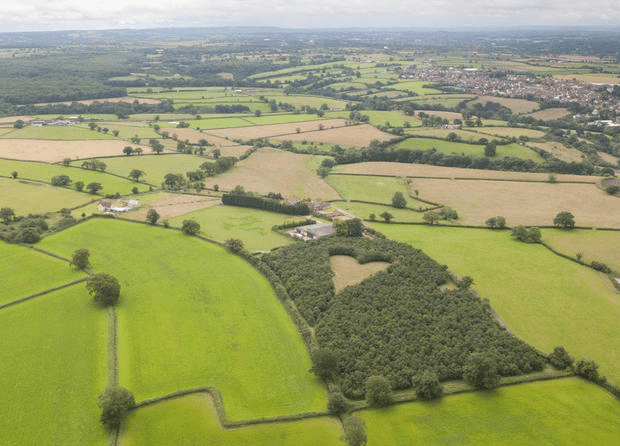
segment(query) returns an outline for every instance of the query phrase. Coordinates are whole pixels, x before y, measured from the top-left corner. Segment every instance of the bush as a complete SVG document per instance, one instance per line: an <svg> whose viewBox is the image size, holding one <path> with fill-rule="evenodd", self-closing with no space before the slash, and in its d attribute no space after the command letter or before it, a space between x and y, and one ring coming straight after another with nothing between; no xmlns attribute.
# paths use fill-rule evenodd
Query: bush
<svg viewBox="0 0 620 446"><path fill-rule="evenodd" d="M549 361L552 366L558 370L562 370L572 366L574 360L567 352L562 346L554 347L554 351L549 355Z"/></svg>
<svg viewBox="0 0 620 446"><path fill-rule="evenodd" d="M487 354L477 353L472 353L468 358L464 366L463 379L470 384L478 388L485 389L493 389L499 385L500 378L497 372L496 362L494 358Z"/></svg>
<svg viewBox="0 0 620 446"><path fill-rule="evenodd" d="M90 267L89 258L90 254L87 248L80 248L75 251L72 257L71 266L76 269L83 271Z"/></svg>
<svg viewBox="0 0 620 446"><path fill-rule="evenodd" d="M528 228L520 225L512 228L511 236L515 239L527 243L541 243L541 234L540 229L536 227Z"/></svg>
<svg viewBox="0 0 620 446"><path fill-rule="evenodd" d="M575 373L583 378L593 382L598 382L599 380L598 365L593 361L584 359L580 359L575 365Z"/></svg>
<svg viewBox="0 0 620 446"><path fill-rule="evenodd" d="M343 438L346 442L348 446L362 446L366 445L367 441L367 436L365 430L365 423L357 416L353 415L346 418L343 423L344 436Z"/></svg>
<svg viewBox="0 0 620 446"><path fill-rule="evenodd" d="M146 222L152 225L155 225L160 217L159 213L154 209L152 208L147 212L146 217Z"/></svg>
<svg viewBox="0 0 620 446"><path fill-rule="evenodd" d="M366 400L371 407L384 407L390 405L393 401L391 385L387 379L379 375L375 375L368 378L365 383Z"/></svg>
<svg viewBox="0 0 620 446"><path fill-rule="evenodd" d="M341 392L336 391L329 394L328 399L327 408L330 414L336 415L340 415L346 412L349 408L349 404L347 400Z"/></svg>
<svg viewBox="0 0 620 446"><path fill-rule="evenodd" d="M238 239L227 239L224 244L225 248L229 251L233 253L239 253L243 251L244 250L244 246L243 241L242 241Z"/></svg>
<svg viewBox="0 0 620 446"><path fill-rule="evenodd" d="M616 185L610 185L604 190L610 195L616 195L619 191L620 193L620 186Z"/></svg>
<svg viewBox="0 0 620 446"><path fill-rule="evenodd" d="M604 263L596 261L592 261L591 263L591 267L596 270L607 274L611 272L611 269Z"/></svg>
<svg viewBox="0 0 620 446"><path fill-rule="evenodd" d="M184 235L193 235L197 234L200 230L200 224L193 220L184 220L182 223L182 227L181 229Z"/></svg>
<svg viewBox="0 0 620 446"><path fill-rule="evenodd" d="M395 192L392 198L392 206L396 208L400 208L401 209L406 207L407 203L407 202L402 192L398 191L396 192Z"/></svg>

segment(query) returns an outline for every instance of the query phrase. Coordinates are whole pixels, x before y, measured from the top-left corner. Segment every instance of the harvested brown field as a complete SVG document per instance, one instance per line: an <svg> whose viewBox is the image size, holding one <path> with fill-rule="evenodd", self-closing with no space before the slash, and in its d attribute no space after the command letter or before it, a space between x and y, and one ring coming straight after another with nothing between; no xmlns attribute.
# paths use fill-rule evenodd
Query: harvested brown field
<svg viewBox="0 0 620 446"><path fill-rule="evenodd" d="M570 111L564 108L548 108L550 109L541 110L527 115L537 119L547 121L559 119L564 117L570 115Z"/></svg>
<svg viewBox="0 0 620 446"><path fill-rule="evenodd" d="M242 127L214 130L210 130L206 132L210 135L218 136L223 138L247 140L256 138L273 137L281 135L296 135L298 127L301 132L312 132L318 130L321 126L325 129L344 127L346 122L344 119L328 119L322 120L305 121L293 123L275 124L256 126ZM308 133L300 133L299 135L304 134Z"/></svg>
<svg viewBox="0 0 620 446"><path fill-rule="evenodd" d="M538 147L550 153L557 158L564 161L569 162L582 162L582 152L574 148L569 148L558 142L550 141L551 142L537 143L530 144L534 147Z"/></svg>
<svg viewBox="0 0 620 446"><path fill-rule="evenodd" d="M618 158L608 153L599 151L597 153L603 161L616 165L618 165L617 164L619 160Z"/></svg>
<svg viewBox="0 0 620 446"><path fill-rule="evenodd" d="M389 267L390 263L386 262L372 262L360 265L356 259L350 256L342 255L330 256L330 265L334 273L333 280L336 294L347 286L356 284L364 280L377 272Z"/></svg>
<svg viewBox="0 0 620 446"><path fill-rule="evenodd" d="M127 145L126 141L114 140L90 140L86 141L78 140L69 141L53 140L10 139L0 139L0 157L4 158L35 161L40 161L52 163L61 161L65 158L79 159L103 156L119 156L123 154L123 148ZM146 146L141 146L142 150L146 153L152 150Z"/></svg>
<svg viewBox="0 0 620 446"><path fill-rule="evenodd" d="M30 116L13 116L9 117L1 117L0 120L0 124L11 124L17 121L18 120L22 120L26 122L30 121L33 118Z"/></svg>
<svg viewBox="0 0 620 446"><path fill-rule="evenodd" d="M119 97L117 98L111 98L99 99L87 100L75 101L78 103L86 105L90 105L96 102L103 103L117 103L121 102L132 103L137 100L141 104L157 104L161 102L161 101L155 99L151 99L131 97ZM67 102L45 103L33 104L37 106L50 105L56 105L60 104L65 105L71 105L72 102Z"/></svg>
<svg viewBox="0 0 620 446"><path fill-rule="evenodd" d="M365 124L363 125L358 125L305 133L274 137L273 140L298 142L305 141L316 143L338 144L342 146L346 146L367 147L371 141L376 140L381 142L393 139L394 135L382 132L371 125Z"/></svg>
<svg viewBox="0 0 620 446"><path fill-rule="evenodd" d="M197 210L221 204L221 200L219 198L167 193L157 193L158 197L153 201L123 215L126 218L141 221L145 221L148 210L152 208L156 210L160 216L160 223L165 219L173 218Z"/></svg>
<svg viewBox="0 0 620 446"><path fill-rule="evenodd" d="M335 167L334 171L340 173L367 175L378 175L402 177L419 177L452 179L457 178L522 181L547 182L549 178L548 173L538 173L516 172L485 170L435 166L420 164L410 164L391 162L367 162L355 164L345 165ZM590 176L568 175L557 174L556 178L558 182L567 181L595 184L600 181L600 177Z"/></svg>
<svg viewBox="0 0 620 446"><path fill-rule="evenodd" d="M258 150L246 160L241 161L230 171L219 176L207 179L205 183L209 188L218 183L220 190L232 190L235 186L240 185L244 187L246 191L257 192L263 194L271 192L279 193L288 198L304 198L308 197L316 199L331 200L340 198L337 192L329 185L317 176L314 170L317 163L315 157L311 155L301 155L270 148L263 148Z"/></svg>
<svg viewBox="0 0 620 446"><path fill-rule="evenodd" d="M502 97L488 96L481 96L472 103L479 103L484 104L487 102L494 102L499 103L504 106L511 109L513 113L518 114L529 113L539 108L539 104L537 102L520 99L506 98Z"/></svg>
<svg viewBox="0 0 620 446"><path fill-rule="evenodd" d="M417 178L412 180L410 188L419 190L419 196L424 199L450 206L457 210L460 216L459 223L474 225L484 225L488 218L496 216L505 216L508 226L521 225L552 225L557 212L568 211L573 213L577 225L616 228L620 228L620 199L608 195L592 184L559 184L495 181L479 180L481 181Z"/></svg>
<svg viewBox="0 0 620 446"><path fill-rule="evenodd" d="M620 271L620 232L616 231L590 230L578 230L566 231L555 229L544 229L542 235L545 242L555 249L564 254L575 257L577 253L583 254L582 261L590 263L594 260L605 263L616 271Z"/></svg>
<svg viewBox="0 0 620 446"><path fill-rule="evenodd" d="M585 83L596 84L620 84L620 78L611 76L589 75L567 74L565 75L554 75L553 78L572 80L574 79Z"/></svg>

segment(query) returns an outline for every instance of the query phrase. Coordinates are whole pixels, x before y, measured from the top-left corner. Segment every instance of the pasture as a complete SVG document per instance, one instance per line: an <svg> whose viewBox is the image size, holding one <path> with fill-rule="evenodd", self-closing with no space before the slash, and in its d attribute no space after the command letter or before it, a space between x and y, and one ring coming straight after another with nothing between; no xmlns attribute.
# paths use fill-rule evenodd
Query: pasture
<svg viewBox="0 0 620 446"><path fill-rule="evenodd" d="M397 127L403 127L407 121L413 127L417 127L421 125L420 121L415 117L406 115L400 111L361 110L360 113L369 117L369 123L375 126L385 126L389 123L390 126ZM339 112L331 112L327 115L331 117L340 117L344 119L349 119L350 112L343 111Z"/></svg>
<svg viewBox="0 0 620 446"><path fill-rule="evenodd" d="M89 202L98 197L86 193L82 193L64 188L50 186L50 185L22 180L16 180L0 178L0 190L2 194L0 198L0 207L9 207L13 209L16 215L23 216L31 213L36 214L58 211L63 208L72 208Z"/></svg>
<svg viewBox="0 0 620 446"><path fill-rule="evenodd" d="M546 142L535 142L529 143L531 146L539 148L544 150L548 152L558 159L568 162L582 162L585 156L582 152L577 149L571 147L567 147L560 142L552 141Z"/></svg>
<svg viewBox="0 0 620 446"><path fill-rule="evenodd" d="M385 176L414 177L465 178L471 178L522 181L530 181L543 182L548 181L548 174L544 173L535 173L500 171L470 169L417 164L412 164L392 162L365 162L361 163L336 166L333 171L340 173L344 173L366 175L381 175ZM558 182L566 181L596 184L601 177L573 175L566 175L558 174L556 177Z"/></svg>
<svg viewBox="0 0 620 446"><path fill-rule="evenodd" d="M616 292L609 289L598 272L555 255L541 245L532 245L512 240L509 231L495 231L486 229L440 228L425 226L406 226L375 223L374 227L392 239L408 243L422 250L439 262L446 264L451 271L461 277L468 275L474 279L473 288L484 298L488 298L491 305L514 334L544 352L551 352L555 346L563 345L573 357L592 359L600 365L600 373L616 384L620 383L620 340L617 335L617 322L620 317L620 301Z"/></svg>
<svg viewBox="0 0 620 446"><path fill-rule="evenodd" d="M420 80L408 80L406 81L401 81L395 84L388 85L386 88L415 93L416 95L423 96L429 95L442 94L442 91L432 88L425 88L425 85L429 85L429 82Z"/></svg>
<svg viewBox="0 0 620 446"><path fill-rule="evenodd" d="M96 219L73 227L41 242L43 248L69 256L77 247L88 247L94 271L105 271L117 277L121 284L121 301L117 309L118 315L120 385L132 390L137 400L161 396L178 390L209 385L215 386L222 392L228 416L234 420L279 415L324 409L326 403L324 388L310 372L310 358L294 325L262 275L240 258L228 253L221 247L185 236L181 232L123 221Z"/></svg>
<svg viewBox="0 0 620 446"><path fill-rule="evenodd" d="M223 430L215 413L210 397L203 394L196 394L139 409L129 417L122 431L120 446L166 446L170 445L185 446L208 444L214 446L242 445L265 446L313 446L318 444L328 446L342 446L339 438L342 434L342 429L336 420L325 417L282 423L273 423Z"/></svg>
<svg viewBox="0 0 620 446"><path fill-rule="evenodd" d="M565 231L557 229L543 229L543 240L553 248L562 253L574 257L578 254L582 254L582 260L590 264L593 260L605 263L615 271L620 272L620 232L615 231L591 230L581 230Z"/></svg>
<svg viewBox="0 0 620 446"><path fill-rule="evenodd" d="M308 197L326 200L336 199L340 198L337 192L328 184L316 175L316 159L322 159L311 155L296 154L271 148L263 148L257 150L252 156L245 160L238 162L234 168L223 174L214 177L210 177L205 180L205 185L211 189L216 183L221 190L231 190L238 185L243 185L246 191L257 192L263 194L271 192L281 193L286 198L296 197L300 199Z"/></svg>
<svg viewBox="0 0 620 446"><path fill-rule="evenodd" d="M67 263L26 247L0 242L0 269L3 273L3 293L0 299L0 305L5 304L36 293L51 289L84 277L84 273L72 271Z"/></svg>
<svg viewBox="0 0 620 446"><path fill-rule="evenodd" d="M484 137L489 139L487 135L480 134L478 131L471 128L461 129L445 129L439 128L420 127L416 128L406 129L406 134L414 136L446 139L452 133L456 134L462 141L476 142Z"/></svg>
<svg viewBox="0 0 620 446"><path fill-rule="evenodd" d="M539 120L549 121L563 118L570 115L572 113L568 109L562 108L548 108L550 109L545 109L528 114L528 116L532 117Z"/></svg>
<svg viewBox="0 0 620 446"><path fill-rule="evenodd" d="M120 156L113 158L107 158L103 160L107 165L106 171L124 177L128 177L130 172L134 169L142 170L146 174L139 180L159 186L163 182L165 174L172 173L183 173L198 170L200 165L204 163L207 159L196 156L184 154L167 154L163 155ZM80 161L72 163L75 165L81 165Z"/></svg>
<svg viewBox="0 0 620 446"><path fill-rule="evenodd" d="M458 210L462 224L483 225L489 217L501 215L506 218L509 226L518 225L553 225L553 219L558 212L567 210L573 213L578 226L587 226L620 228L620 222L616 217L620 211L620 200L607 194L591 184L580 184L564 183L558 184L525 182L481 180L477 181L423 178L412 179L411 188L418 189L421 197L430 201L445 204Z"/></svg>
<svg viewBox="0 0 620 446"><path fill-rule="evenodd" d="M305 141L319 143L338 144L342 146L350 146L367 147L373 140L377 140L381 142L390 140L394 138L392 134L385 133L368 124L364 124L337 128L331 128L325 124L325 130L279 136L270 138L277 141L287 141L298 142Z"/></svg>
<svg viewBox="0 0 620 446"><path fill-rule="evenodd" d="M109 129L109 133L115 131L119 131L118 138L129 140L131 137L137 136L143 139L147 139L154 138L159 139L160 135L155 132L153 128L146 125L146 123L140 122L141 123L135 122L100 122L98 125Z"/></svg>
<svg viewBox="0 0 620 446"><path fill-rule="evenodd" d="M616 399L592 384L572 378L501 388L494 391L449 396L435 402L406 404L387 409L361 412L361 416L367 426L368 444L385 446L410 444L423 445L489 444L512 446L527 444L544 444L555 445L614 444L620 433L620 408Z"/></svg>
<svg viewBox="0 0 620 446"><path fill-rule="evenodd" d="M385 205L340 201L334 201L330 203L335 207L341 209L362 219L368 219L374 213L377 221L384 221L380 215L387 212L393 215L393 221L398 222L423 222L423 213L416 212L406 209L397 209L390 205ZM420 202L409 197L405 196L407 201L407 206L417 208L421 206L425 208L430 205Z"/></svg>
<svg viewBox="0 0 620 446"><path fill-rule="evenodd" d="M23 179L43 181L49 183L54 176L61 175L68 175L73 182L72 185L81 180L85 186L92 182L98 182L102 184L103 188L101 193L106 194L118 192L122 194L126 194L130 193L132 188L137 186L140 191L144 191L148 189L146 185L133 183L129 180L99 172L80 168L32 162L25 162L0 159L0 171L2 175L8 176L14 171L18 172L18 180ZM80 161L73 163L78 166L83 162ZM129 172L125 172L123 176L127 176ZM97 198L91 195L91 199Z"/></svg>
<svg viewBox="0 0 620 446"><path fill-rule="evenodd" d="M280 225L288 221L295 220L293 217L255 209L221 205L192 211L172 219L169 224L180 227L183 220L190 219L197 221L201 226L201 233L208 238L224 242L228 239L239 239L243 242L245 249L251 252L258 251L268 251L276 247L292 243L292 239L271 230L274 225ZM153 206L159 211L160 207L154 202ZM219 198L216 203L221 204Z"/></svg>
<svg viewBox="0 0 620 446"><path fill-rule="evenodd" d="M110 134L94 131L84 127L74 125L72 126L39 126L41 127L26 126L21 129L17 129L9 133L2 136L2 138L18 139L53 140L71 141L80 140L112 140L116 138Z"/></svg>
<svg viewBox="0 0 620 446"><path fill-rule="evenodd" d="M361 282L372 275L386 268L390 265L388 262L371 262L361 265L358 262L354 257L343 255L330 256L330 265L334 274L332 278L334 282L335 292L337 293L347 286L356 284Z"/></svg>
<svg viewBox="0 0 620 446"><path fill-rule="evenodd" d="M158 192L151 194L134 197L139 200L142 206L123 214L124 218L144 222L149 209L154 208L160 216L158 223L162 223L165 219L169 219L201 209L221 204L221 200L218 198L185 194L178 194L163 192Z"/></svg>
<svg viewBox="0 0 620 446"><path fill-rule="evenodd" d="M33 139L0 139L0 157L5 158L32 161L39 161L52 163L61 162L65 158L70 158L74 160L104 156L115 156L123 154L123 148L128 145L126 141L113 139L107 140L101 140L79 141L78 140L68 141ZM149 147L141 146L145 153L152 151Z"/></svg>
<svg viewBox="0 0 620 446"><path fill-rule="evenodd" d="M544 137L546 134L545 132L538 130L522 128L510 127L485 127L476 129L480 133L484 133L492 136L496 136L504 138L508 138L524 136L530 139L536 139Z"/></svg>
<svg viewBox="0 0 620 446"><path fill-rule="evenodd" d="M103 446L107 444L107 435L98 420L100 412L96 405L97 397L106 387L107 377L107 313L94 307L83 283L79 284L0 311L0 345L1 349L0 372L2 376L2 397L0 401L0 409L4 415L0 420L0 443L4 445L65 444Z"/></svg>
<svg viewBox="0 0 620 446"><path fill-rule="evenodd" d="M378 203L391 204L394 193L398 191L402 192L409 202L407 185L404 179L393 177L363 176L335 175L330 175L327 179L329 183L338 193L344 200L354 200L369 201Z"/></svg>

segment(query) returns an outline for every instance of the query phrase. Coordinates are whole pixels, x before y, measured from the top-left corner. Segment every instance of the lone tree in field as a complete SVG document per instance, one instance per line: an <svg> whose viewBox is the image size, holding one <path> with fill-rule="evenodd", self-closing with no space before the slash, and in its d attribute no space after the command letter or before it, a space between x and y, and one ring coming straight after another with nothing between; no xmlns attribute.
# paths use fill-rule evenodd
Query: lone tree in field
<svg viewBox="0 0 620 446"><path fill-rule="evenodd" d="M72 257L71 264L70 264L72 268L83 271L91 267L89 259L90 254L87 248L80 248L75 251Z"/></svg>
<svg viewBox="0 0 620 446"><path fill-rule="evenodd" d="M500 377L497 373L497 367L494 359L487 354L487 355L480 353L472 353L466 361L464 368L463 379L470 384L478 388L485 389L493 389L499 385Z"/></svg>
<svg viewBox="0 0 620 446"><path fill-rule="evenodd" d="M344 434L343 438L346 442L348 446L363 446L367 444L367 436L365 430L365 424L363 420L356 415L351 415L344 420L343 425Z"/></svg>
<svg viewBox="0 0 620 446"><path fill-rule="evenodd" d="M147 213L146 218L146 222L152 225L155 225L160 217L160 216L155 209L151 208Z"/></svg>
<svg viewBox="0 0 620 446"><path fill-rule="evenodd" d="M83 190L84 186L84 182L80 181L77 181L74 185L75 189L80 192Z"/></svg>
<svg viewBox="0 0 620 446"><path fill-rule="evenodd" d="M387 379L380 375L376 375L368 378L365 383L366 400L371 407L384 407L389 405L393 402L392 393L392 389L391 385Z"/></svg>
<svg viewBox="0 0 620 446"><path fill-rule="evenodd" d="M554 225L562 229L573 229L575 225L574 215L570 212L566 211L562 211L556 215L553 221Z"/></svg>
<svg viewBox="0 0 620 446"><path fill-rule="evenodd" d="M392 198L392 206L396 208L402 209L406 207L407 203L407 202L402 192L398 191L396 192L395 192Z"/></svg>
<svg viewBox="0 0 620 446"><path fill-rule="evenodd" d="M116 278L106 273L100 273L89 276L86 283L86 287L90 295L93 296L94 301L99 304L105 306L113 306L118 302L120 295L120 284Z"/></svg>
<svg viewBox="0 0 620 446"><path fill-rule="evenodd" d="M390 221L393 217L394 216L390 213L386 211L379 215L379 216L384 219L386 223L390 223Z"/></svg>
<svg viewBox="0 0 620 446"><path fill-rule="evenodd" d="M97 404L102 410L100 420L103 425L109 429L113 429L117 428L130 411L135 407L135 400L132 392L122 387L107 387L103 394L99 395Z"/></svg>
<svg viewBox="0 0 620 446"><path fill-rule="evenodd" d="M145 175L145 172L141 170L137 169L133 169L129 174L129 177L135 181L138 182L140 178L141 177Z"/></svg>
<svg viewBox="0 0 620 446"><path fill-rule="evenodd" d="M200 230L200 224L193 220L185 220L182 222L182 226L181 231L186 235L193 235L197 234Z"/></svg>
<svg viewBox="0 0 620 446"><path fill-rule="evenodd" d="M100 182L90 182L86 187L89 191L91 194L96 195L98 191L99 191L104 188L103 187Z"/></svg>

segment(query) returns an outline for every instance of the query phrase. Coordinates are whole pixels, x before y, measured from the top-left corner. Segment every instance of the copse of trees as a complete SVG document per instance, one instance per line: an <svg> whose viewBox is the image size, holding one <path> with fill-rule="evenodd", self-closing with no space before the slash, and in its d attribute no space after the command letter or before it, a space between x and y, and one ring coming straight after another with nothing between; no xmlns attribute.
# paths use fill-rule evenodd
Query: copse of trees
<svg viewBox="0 0 620 446"><path fill-rule="evenodd" d="M464 363L470 351L493 352L499 374L506 376L541 370L547 359L500 327L481 300L470 293L466 287L442 290L440 286L450 280L446 268L411 246L384 239L332 237L288 246L264 255L263 260L281 280L302 316L313 327L320 348L327 349L338 358L336 379L341 385L342 393L349 398L364 398L366 380L373 375L384 375L394 390L412 388L416 378L428 370L434 370L439 381L463 378ZM392 264L359 283L335 293L329 259L331 255L349 255L361 262L384 260Z"/></svg>

